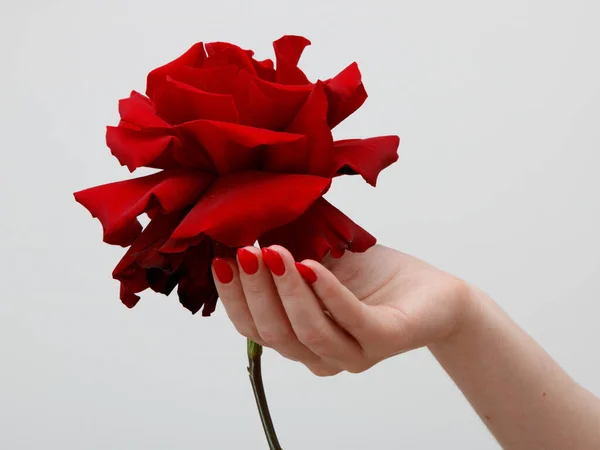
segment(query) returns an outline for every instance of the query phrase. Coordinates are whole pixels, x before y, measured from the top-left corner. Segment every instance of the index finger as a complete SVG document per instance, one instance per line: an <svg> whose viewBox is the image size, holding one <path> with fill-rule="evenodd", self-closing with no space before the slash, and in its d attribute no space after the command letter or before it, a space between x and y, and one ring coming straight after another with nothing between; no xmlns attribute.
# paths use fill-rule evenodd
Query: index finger
<svg viewBox="0 0 600 450"><path fill-rule="evenodd" d="M305 272L304 278L311 286L315 294L320 300L335 322L355 339L364 348L363 342L367 340L369 335L369 325L371 316L371 312L368 306L364 304L326 268L317 262L312 260L306 260L298 264L300 272ZM314 276L300 268L305 266L311 270Z"/></svg>

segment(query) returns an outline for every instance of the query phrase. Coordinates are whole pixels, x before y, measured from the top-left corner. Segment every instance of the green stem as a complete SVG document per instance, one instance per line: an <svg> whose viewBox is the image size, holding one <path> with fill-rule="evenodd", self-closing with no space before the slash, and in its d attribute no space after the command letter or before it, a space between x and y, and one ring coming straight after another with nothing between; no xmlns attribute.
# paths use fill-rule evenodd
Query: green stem
<svg viewBox="0 0 600 450"><path fill-rule="evenodd" d="M247 352L249 365L248 368L248 373L253 390L260 417L270 450L282 450L278 441L272 420L270 414L264 389L262 378L261 366L262 346L249 339L247 341Z"/></svg>

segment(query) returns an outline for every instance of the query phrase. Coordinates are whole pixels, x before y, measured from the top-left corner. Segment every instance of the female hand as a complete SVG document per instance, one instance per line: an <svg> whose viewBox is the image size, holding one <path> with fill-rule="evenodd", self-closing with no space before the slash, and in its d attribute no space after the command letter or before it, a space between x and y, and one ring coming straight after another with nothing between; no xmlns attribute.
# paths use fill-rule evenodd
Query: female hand
<svg viewBox="0 0 600 450"><path fill-rule="evenodd" d="M237 330L243 335L263 345L274 349L287 358L304 363L315 375L328 376L344 371L358 373L391 356L413 349L442 341L458 331L475 306L466 283L415 258L382 246L376 246L362 254L347 253L340 259L327 258L322 264L309 260L296 264L288 251L282 247L274 246L262 250L252 247L239 249L236 261L214 259L213 270L218 291L227 313Z"/></svg>
<svg viewBox="0 0 600 450"><path fill-rule="evenodd" d="M412 257L378 245L363 254L348 253L339 260L327 259L323 265L310 260L296 265L291 255L281 247L274 246L261 251L252 247L240 249L236 262L216 259L213 265L218 290L229 317L242 334L304 364L318 376L333 375L342 371L361 372L388 357L426 345L459 388L503 447L513 449L600 449L600 399L574 382L546 352L522 330L486 295L456 278Z"/></svg>

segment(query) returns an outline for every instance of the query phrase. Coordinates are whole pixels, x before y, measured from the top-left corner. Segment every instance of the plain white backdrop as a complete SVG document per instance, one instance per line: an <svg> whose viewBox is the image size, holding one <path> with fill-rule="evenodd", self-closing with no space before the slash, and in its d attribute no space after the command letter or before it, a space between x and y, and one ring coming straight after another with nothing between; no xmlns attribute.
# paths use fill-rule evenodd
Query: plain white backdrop
<svg viewBox="0 0 600 450"><path fill-rule="evenodd" d="M259 57L272 57L271 42L284 34L302 34L313 41L300 64L312 79L330 77L356 59L371 98L335 132L337 138L400 134L400 161L384 172L375 191L358 178L337 180L329 199L387 245L412 253L485 289L583 385L600 395L600 174L600 29L597 25L600 2L579 0L331 1L79 0L2 0L0 7L0 215L1 284L0 317L0 449L121 450L266 449L246 374L245 346L220 307L210 319L190 315L175 298L146 293L136 308L128 311L118 300L118 285L109 275L124 250L101 243L101 227L72 197L72 191L130 176L104 147L104 127L117 121L117 101L134 88L143 92L146 72L178 56L195 42L225 40L256 51ZM285 449L496 449L497 445L462 396L425 349L384 362L364 374L318 379L300 366L268 351L264 358L266 385L278 433Z"/></svg>

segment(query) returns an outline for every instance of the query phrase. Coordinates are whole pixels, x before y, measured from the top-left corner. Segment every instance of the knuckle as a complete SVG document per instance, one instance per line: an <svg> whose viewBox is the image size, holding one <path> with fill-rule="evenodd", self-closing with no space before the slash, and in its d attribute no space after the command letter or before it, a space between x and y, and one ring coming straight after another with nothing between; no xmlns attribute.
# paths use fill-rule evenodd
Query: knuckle
<svg viewBox="0 0 600 450"><path fill-rule="evenodd" d="M332 298L336 297L339 293L339 291L338 287L331 283L324 283L319 289L319 296L323 298Z"/></svg>
<svg viewBox="0 0 600 450"><path fill-rule="evenodd" d="M267 329L261 330L259 332L260 337L265 344L270 347L275 348L284 348L288 346L290 342L294 339L294 335L290 330L280 329Z"/></svg>
<svg viewBox="0 0 600 450"><path fill-rule="evenodd" d="M315 349L320 354L319 350L322 350L327 347L328 341L325 335L322 331L315 327L307 327L298 333L298 340L306 346L311 349Z"/></svg>
<svg viewBox="0 0 600 450"><path fill-rule="evenodd" d="M277 281L277 289L280 299L284 302L292 302L297 298L300 293L300 283L284 275Z"/></svg>
<svg viewBox="0 0 600 450"><path fill-rule="evenodd" d="M295 354L279 349L272 349L275 351L280 355L285 358L292 361L297 362L301 362L301 359Z"/></svg>
<svg viewBox="0 0 600 450"><path fill-rule="evenodd" d="M341 370L333 367L320 364L313 365L307 366L310 371L315 375L319 377L330 377L339 374Z"/></svg>
<svg viewBox="0 0 600 450"><path fill-rule="evenodd" d="M247 324L234 324L235 328L239 334L240 334L245 337L255 340L254 338L258 337L258 334L255 328L251 326L245 325Z"/></svg>
<svg viewBox="0 0 600 450"><path fill-rule="evenodd" d="M457 299L464 299L468 297L470 290L468 284L462 280L456 277L452 276L448 278L448 289L449 295Z"/></svg>
<svg viewBox="0 0 600 450"><path fill-rule="evenodd" d="M363 332L367 327L366 314L349 314L343 317L339 317L339 316L334 319L342 329L350 331L355 332Z"/></svg>
<svg viewBox="0 0 600 450"><path fill-rule="evenodd" d="M350 373L354 374L358 374L364 372L369 369L373 365L362 361L360 362L349 362L344 365L344 370Z"/></svg>
<svg viewBox="0 0 600 450"><path fill-rule="evenodd" d="M244 294L247 299L252 299L263 298L265 294L264 291L264 287L255 283L245 283L243 287Z"/></svg>

